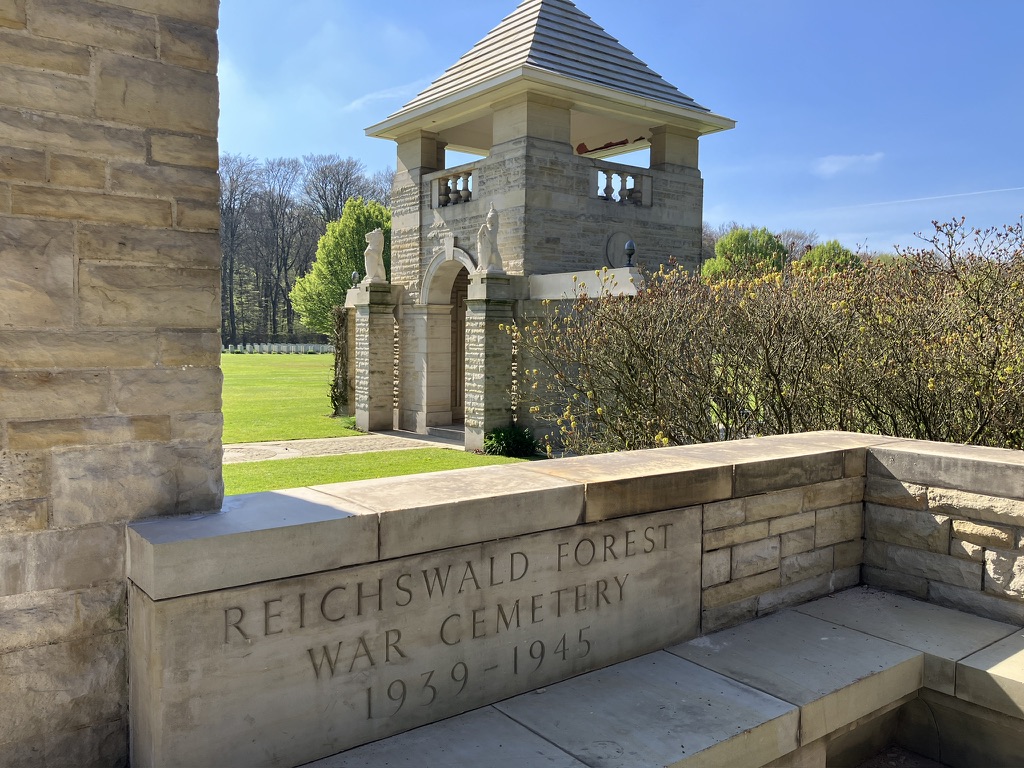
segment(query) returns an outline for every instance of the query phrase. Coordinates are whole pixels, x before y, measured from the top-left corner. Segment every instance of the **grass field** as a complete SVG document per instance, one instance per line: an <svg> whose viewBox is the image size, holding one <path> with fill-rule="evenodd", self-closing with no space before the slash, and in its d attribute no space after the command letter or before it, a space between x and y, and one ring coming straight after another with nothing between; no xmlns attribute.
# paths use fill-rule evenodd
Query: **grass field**
<svg viewBox="0 0 1024 768"><path fill-rule="evenodd" d="M224 416L224 444L310 438L343 437L362 434L354 430L354 418L330 418L329 386L334 358L330 355L223 355L221 361L224 378L223 410Z"/></svg>
<svg viewBox="0 0 1024 768"><path fill-rule="evenodd" d="M498 464L514 463L521 460L475 454L441 448L429 448L384 452L379 452L232 464L223 467L226 494L232 495L349 481Z"/></svg>

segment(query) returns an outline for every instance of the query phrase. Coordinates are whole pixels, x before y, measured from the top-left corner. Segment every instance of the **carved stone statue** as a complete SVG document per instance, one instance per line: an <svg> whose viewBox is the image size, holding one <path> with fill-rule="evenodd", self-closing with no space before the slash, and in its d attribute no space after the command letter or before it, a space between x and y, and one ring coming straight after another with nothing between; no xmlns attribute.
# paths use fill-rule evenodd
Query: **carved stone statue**
<svg viewBox="0 0 1024 768"><path fill-rule="evenodd" d="M365 238L368 245L364 253L364 263L366 276L362 284L375 284L388 283L384 264L383 255L385 241L382 229L378 228L366 234Z"/></svg>
<svg viewBox="0 0 1024 768"><path fill-rule="evenodd" d="M480 228L477 236L478 272L493 273L504 273L503 264L497 247L499 226L498 214L492 202L484 224Z"/></svg>

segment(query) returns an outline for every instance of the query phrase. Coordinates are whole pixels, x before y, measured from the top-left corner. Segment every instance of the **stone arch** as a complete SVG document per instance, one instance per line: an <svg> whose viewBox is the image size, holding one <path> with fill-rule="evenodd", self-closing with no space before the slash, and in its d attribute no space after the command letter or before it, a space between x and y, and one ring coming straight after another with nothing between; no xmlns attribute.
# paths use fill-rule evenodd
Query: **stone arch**
<svg viewBox="0 0 1024 768"><path fill-rule="evenodd" d="M452 287L459 272L464 268L471 274L475 271L476 265L468 254L460 248L454 248L450 256L445 253L441 253L434 257L425 270L420 297L420 304L449 304Z"/></svg>

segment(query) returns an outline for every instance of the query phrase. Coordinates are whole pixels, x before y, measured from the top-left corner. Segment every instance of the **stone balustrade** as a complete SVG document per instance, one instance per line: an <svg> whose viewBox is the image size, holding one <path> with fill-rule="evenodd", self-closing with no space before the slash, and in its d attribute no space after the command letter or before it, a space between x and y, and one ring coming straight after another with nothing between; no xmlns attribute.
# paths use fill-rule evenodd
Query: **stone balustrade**
<svg viewBox="0 0 1024 768"><path fill-rule="evenodd" d="M590 188L590 197L624 205L633 205L650 208L653 204L653 184L651 175L639 173L637 168L606 163L594 163Z"/></svg>
<svg viewBox="0 0 1024 768"><path fill-rule="evenodd" d="M431 185L431 207L435 209L461 204L470 203L473 199L473 176L476 169L474 165L465 165L435 173L427 177Z"/></svg>

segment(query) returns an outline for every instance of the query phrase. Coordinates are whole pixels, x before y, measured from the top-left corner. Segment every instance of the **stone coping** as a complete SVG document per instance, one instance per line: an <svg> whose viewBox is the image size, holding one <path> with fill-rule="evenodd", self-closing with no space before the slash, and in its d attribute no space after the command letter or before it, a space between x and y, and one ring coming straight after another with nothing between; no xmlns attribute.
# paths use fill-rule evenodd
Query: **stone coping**
<svg viewBox="0 0 1024 768"><path fill-rule="evenodd" d="M912 700L920 690L948 684L943 676L928 676L929 657L954 671L956 697L1024 719L1024 629L866 588L860 587L585 675L475 711L319 760L306 768L359 768L382 765L407 766L489 765L501 768L521 765L596 766L647 768L666 766L762 766L780 759L780 764L824 765L824 745L830 735L845 732L871 715ZM803 763L793 757L801 746L818 759Z"/></svg>
<svg viewBox="0 0 1024 768"><path fill-rule="evenodd" d="M227 497L221 511L210 515L142 521L128 525L127 577L154 600L309 574L354 565L644 513L696 505L798 485L862 475L867 447L892 442L888 438L847 433L823 432L519 464L477 468Z"/></svg>

